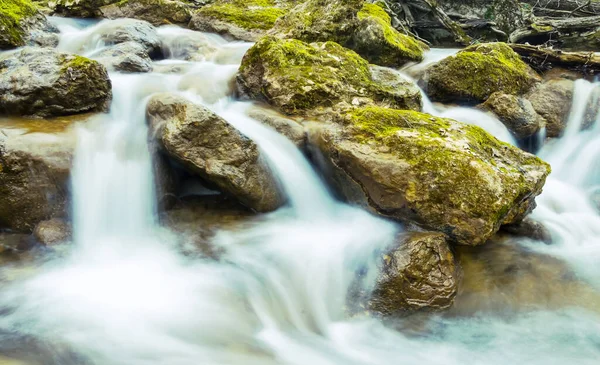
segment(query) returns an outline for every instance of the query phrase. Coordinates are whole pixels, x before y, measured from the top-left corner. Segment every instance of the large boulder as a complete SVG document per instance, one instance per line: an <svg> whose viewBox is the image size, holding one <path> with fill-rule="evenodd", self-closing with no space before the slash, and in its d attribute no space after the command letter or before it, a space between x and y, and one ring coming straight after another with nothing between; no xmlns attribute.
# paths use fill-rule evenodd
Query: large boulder
<svg viewBox="0 0 600 365"><path fill-rule="evenodd" d="M215 0L210 4L203 7L194 14L189 24L189 28L202 31L218 33L233 39L248 41L256 41L267 32L266 31L272 28L278 18L285 14L288 7L287 2L270 0Z"/></svg>
<svg viewBox="0 0 600 365"><path fill-rule="evenodd" d="M413 111L397 110L371 106L352 110L340 122L345 126L321 124L309 129L309 141L321 151L335 188L350 201L364 206L380 214L447 234L456 243L464 245L478 245L487 241L502 225L519 222L535 207L535 197L540 194L551 167L538 158L494 138L478 127Z"/></svg>
<svg viewBox="0 0 600 365"><path fill-rule="evenodd" d="M169 156L189 171L199 176L222 191L235 197L243 204L257 211L273 211L283 204L283 199L278 189L277 184L261 157L257 145L211 111L184 98L167 94L157 94L149 102L147 108L148 119L161 146Z"/></svg>
<svg viewBox="0 0 600 365"><path fill-rule="evenodd" d="M548 137L559 137L564 132L573 100L574 81L566 79L554 79L543 83L534 88L525 96L531 103L536 112L546 120L546 131Z"/></svg>
<svg viewBox="0 0 600 365"><path fill-rule="evenodd" d="M54 46L58 43L57 30L48 23L46 19L29 0L3 0L0 4L0 50L7 49L29 45Z"/></svg>
<svg viewBox="0 0 600 365"><path fill-rule="evenodd" d="M379 69L372 73L368 63L357 54L333 42L307 44L298 40L278 38L267 36L255 44L244 56L237 79L238 86L243 93L254 99L266 101L287 114L303 114L319 108L335 107L340 104L351 105L360 105L374 103L405 109L419 110L421 106L421 91L409 81L397 79L394 85L376 82L373 73L380 75Z"/></svg>
<svg viewBox="0 0 600 365"><path fill-rule="evenodd" d="M420 310L440 310L450 308L457 293L460 276L460 270L444 234L429 232L422 233L415 233L401 234L393 248L386 252L381 263L380 273L371 297L368 303L368 308L382 315L399 315Z"/></svg>
<svg viewBox="0 0 600 365"><path fill-rule="evenodd" d="M537 133L541 128L545 127L546 121L535 110L530 101L524 98L513 95L497 92L492 94L479 108L493 112L515 137L520 140L530 137Z"/></svg>
<svg viewBox="0 0 600 365"><path fill-rule="evenodd" d="M184 0L180 1L174 0L124 0L101 7L99 11L103 17L111 19L124 18L131 18L144 20L156 26L168 24L177 24L182 25L187 24L190 20L193 7L190 2Z"/></svg>
<svg viewBox="0 0 600 365"><path fill-rule="evenodd" d="M72 131L64 128L68 121L60 120L49 120L47 121L0 121L0 229L8 229L20 232L31 232L39 222L66 215L68 191L69 174L73 152L75 147L75 137Z"/></svg>
<svg viewBox="0 0 600 365"><path fill-rule="evenodd" d="M420 62L423 58L423 52L426 46L408 35L402 34L392 27L390 17L380 6L373 4L365 4L364 0L308 0L296 6L286 15L279 19L270 33L279 37L296 39L308 42L323 42L332 41L352 49L371 62L383 66L398 67L410 62Z"/></svg>
<svg viewBox="0 0 600 365"><path fill-rule="evenodd" d="M50 49L26 47L16 52L0 55L0 114L19 115L51 116L72 114L90 111L105 111L108 107L112 96L111 85L106 68L97 62L77 55L63 53Z"/></svg>
<svg viewBox="0 0 600 365"><path fill-rule="evenodd" d="M468 47L454 55L446 58L428 68L420 81L421 85L433 101L446 102L460 102L477 103L485 101L493 92L501 92L505 94L516 95L524 94L540 81L539 77L506 43L487 43Z"/></svg>
<svg viewBox="0 0 600 365"><path fill-rule="evenodd" d="M99 52L93 55L93 58L102 64L110 71L135 72L149 72L153 70L152 61L146 49L139 43L129 41L124 43L120 43L106 48Z"/></svg>

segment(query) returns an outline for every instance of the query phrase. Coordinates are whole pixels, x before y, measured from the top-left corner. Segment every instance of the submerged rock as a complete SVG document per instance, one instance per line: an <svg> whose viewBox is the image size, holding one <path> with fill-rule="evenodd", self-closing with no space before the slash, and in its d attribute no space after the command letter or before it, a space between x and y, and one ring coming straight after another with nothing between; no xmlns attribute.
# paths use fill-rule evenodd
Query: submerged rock
<svg viewBox="0 0 600 365"><path fill-rule="evenodd" d="M237 79L238 86L243 93L254 99L266 101L288 114L302 114L318 108L334 107L340 104L352 106L374 103L382 105L390 105L398 108L419 110L421 106L421 97L419 89L409 82L388 84L376 82L368 63L357 54L332 42L308 44L297 40L268 37L263 38L250 49L243 58Z"/></svg>
<svg viewBox="0 0 600 365"><path fill-rule="evenodd" d="M534 109L530 101L524 98L497 92L491 95L480 107L483 109L493 112L498 118L509 130L517 139L524 139L534 135L542 128L545 127L546 122Z"/></svg>
<svg viewBox="0 0 600 365"><path fill-rule="evenodd" d="M540 77L505 43L487 43L468 47L454 55L446 58L428 68L422 78L420 84L433 101L448 102L464 102L475 103L484 101L495 92L500 92L511 95L520 95L525 93L540 81Z"/></svg>
<svg viewBox="0 0 600 365"><path fill-rule="evenodd" d="M146 49L140 44L135 42L129 41L130 42L120 43L109 47L94 55L94 59L104 65L108 70L112 70L126 72L149 72L153 70L152 62Z"/></svg>
<svg viewBox="0 0 600 365"><path fill-rule="evenodd" d="M463 245L480 245L500 229L500 225L519 222L535 207L535 197L540 194L550 167L538 158L497 140L478 127L417 112L366 106L347 113L341 122L346 126L328 125L309 129L309 141L322 152L335 187L350 201L367 207L383 215L445 233L454 241Z"/></svg>
<svg viewBox="0 0 600 365"><path fill-rule="evenodd" d="M20 123L0 121L0 228L6 228L19 232L31 232L39 222L56 217L60 217L66 215L69 176L73 151L75 146L75 140L73 135L69 130L58 132L63 127L61 121L50 121L26 121ZM47 131L45 124L51 124L58 131Z"/></svg>
<svg viewBox="0 0 600 365"><path fill-rule="evenodd" d="M55 46L58 42L57 30L48 23L46 19L29 0L3 0L0 4L0 50L13 48L28 45Z"/></svg>
<svg viewBox="0 0 600 365"><path fill-rule="evenodd" d="M265 34L268 29L272 28L278 18L286 13L287 6L287 2L270 0L215 0L210 4L203 7L193 15L188 28L202 31L218 33L230 38L247 41L256 41Z"/></svg>
<svg viewBox="0 0 600 365"><path fill-rule="evenodd" d="M425 232L404 234L400 236L396 245L383 256L381 272L378 277L377 282L368 305L369 309L383 315L396 315L419 310L441 310L451 307L458 290L458 284L460 277L460 271L444 234Z"/></svg>
<svg viewBox="0 0 600 365"><path fill-rule="evenodd" d="M291 9L288 14L279 19L270 33L279 37L296 39L308 42L323 42L332 41L354 50L363 57L371 62L379 65L397 67L401 66L408 62L419 61L423 60L423 51L426 47L410 36L400 33L391 26L391 18L382 8L375 4L365 4L363 0L308 0Z"/></svg>
<svg viewBox="0 0 600 365"><path fill-rule="evenodd" d="M561 136L566 126L573 99L574 81L566 79L554 79L543 83L534 88L525 96L531 103L536 112L546 120L546 131L548 137L557 137Z"/></svg>
<svg viewBox="0 0 600 365"><path fill-rule="evenodd" d="M160 144L166 153L192 173L215 185L220 190L233 196L246 206L260 212L276 210L284 202L276 183L269 170L262 160L257 146L224 120L209 110L186 99L168 94L160 94L152 97L147 106L147 113L151 126L155 131Z"/></svg>
<svg viewBox="0 0 600 365"><path fill-rule="evenodd" d="M16 52L0 55L0 114L19 115L52 116L73 114L90 111L105 111L108 107L112 96L111 85L106 68L97 62L81 56L59 52L52 49L47 49L26 47Z"/></svg>
<svg viewBox="0 0 600 365"><path fill-rule="evenodd" d="M102 16L109 19L126 18L132 18L146 21L156 26L168 24L187 24L191 18L192 5L189 1L163 0L122 0L115 3L101 7L99 11Z"/></svg>
<svg viewBox="0 0 600 365"><path fill-rule="evenodd" d="M64 219L54 218L49 220L43 221L37 224L34 230L33 234L36 240L43 245L50 246L67 242L71 239L72 233L71 224Z"/></svg>

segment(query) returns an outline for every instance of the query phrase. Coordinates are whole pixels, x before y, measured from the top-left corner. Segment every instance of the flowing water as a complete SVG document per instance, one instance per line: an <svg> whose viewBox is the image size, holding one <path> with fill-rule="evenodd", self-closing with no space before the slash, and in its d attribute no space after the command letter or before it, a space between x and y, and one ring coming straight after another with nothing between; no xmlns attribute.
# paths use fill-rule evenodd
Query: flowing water
<svg viewBox="0 0 600 365"><path fill-rule="evenodd" d="M232 99L229 84L249 43L228 43L218 37L165 26L159 30L167 60L155 62L155 73L131 75L111 73L114 95L111 113L79 126L73 174L74 243L71 249L43 257L34 270L3 285L0 292L0 353L28 364L170 365L205 364L545 364L597 364L600 354L600 304L595 289L560 291L574 281L581 286L600 284L598 273L600 219L592 198L598 190L596 160L600 122L582 132L577 124L593 86L580 80L568 131L563 139L546 147L541 153L555 168L534 216L551 228L556 244L548 247L538 242L522 243L530 256L532 248L567 261L585 281L554 276L550 283L540 276L526 290L535 293L535 285L557 291L558 305L534 297L534 305L498 311L478 302L472 309L466 307L464 292L457 300L457 309L443 315L433 315L417 320L408 319L389 324L363 314L348 315L346 299L358 271L364 273L362 285L367 290L375 277L378 253L392 242L401 227L334 200L302 154L289 141L246 115L249 104ZM289 202L287 206L242 229L220 231L211 243L224 251L219 260L183 255L156 221L151 155L147 142L148 132L144 118L145 103L154 92L176 92L211 108L243 133L256 142ZM100 23L56 19L63 33L60 48L93 56L104 45L98 35L116 23L107 20ZM181 60L187 38L202 39L207 49L192 61ZM505 283L489 290L500 299L515 295ZM581 296L586 302L564 300L563 295ZM486 262L473 260L475 266Z"/></svg>

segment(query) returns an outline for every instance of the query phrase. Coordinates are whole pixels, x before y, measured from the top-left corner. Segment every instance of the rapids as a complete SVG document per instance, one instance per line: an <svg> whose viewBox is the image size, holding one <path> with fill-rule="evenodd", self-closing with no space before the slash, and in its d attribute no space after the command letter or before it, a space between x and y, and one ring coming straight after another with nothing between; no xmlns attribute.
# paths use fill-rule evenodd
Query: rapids
<svg viewBox="0 0 600 365"><path fill-rule="evenodd" d="M250 43L229 43L219 37L171 27L159 28L166 60L156 61L154 73L128 75L111 72L114 95L110 113L76 127L78 144L72 177L74 229L74 246L52 253L47 252L27 269L4 265L0 293L0 354L20 364L167 365L210 364L528 364L597 364L600 358L600 218L594 199L600 188L597 157L600 152L600 123L581 131L582 112L597 85L579 80L566 137L545 146L539 153L555 169L533 215L551 229L555 245L529 241L497 243L515 256L532 255L538 259L521 263L518 274L533 278L514 288L506 281L510 264L503 249L490 258L481 253L460 252L476 268L496 258L499 264L486 288L466 285L454 309L444 314L413 317L390 323L360 313L349 315L345 303L358 271L365 273L361 284L367 291L376 276L376 257L403 228L335 200L303 154L288 140L246 115L249 103L235 100L228 85ZM177 234L159 226L154 198L154 187L144 105L153 92L176 92L209 107L258 144L288 201L287 206L242 229L220 231L211 243L224 249L219 261L183 254L177 244ZM105 46L98 35L120 21L91 22L54 18L62 37L58 48L90 56ZM456 108L442 111L427 103L425 111L480 125L499 138L515 143L499 121L469 108ZM181 40L192 33L211 45L201 61L181 61ZM578 277L554 276L554 266L547 267L548 262L568 262ZM497 300L512 305L497 307Z"/></svg>

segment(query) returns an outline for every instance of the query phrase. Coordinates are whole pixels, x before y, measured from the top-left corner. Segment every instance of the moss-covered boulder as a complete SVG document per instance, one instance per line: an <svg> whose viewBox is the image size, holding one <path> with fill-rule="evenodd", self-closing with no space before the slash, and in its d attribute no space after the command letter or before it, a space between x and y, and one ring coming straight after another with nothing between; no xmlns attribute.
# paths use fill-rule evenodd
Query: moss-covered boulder
<svg viewBox="0 0 600 365"><path fill-rule="evenodd" d="M203 7L193 15L188 28L198 30L218 33L233 39L248 41L256 41L274 26L277 19L286 13L289 8L295 1L293 0L286 1L264 0L215 0L210 4Z"/></svg>
<svg viewBox="0 0 600 365"><path fill-rule="evenodd" d="M387 250L382 259L380 271L374 290L368 304L369 309L382 315L401 315L420 310L442 310L451 307L458 290L460 275L459 267L447 242L445 234L430 232L404 233L400 235L393 246Z"/></svg>
<svg viewBox="0 0 600 365"><path fill-rule="evenodd" d="M257 145L238 131L224 120L209 110L182 97L166 94L157 94L151 98L147 106L147 117L162 149L169 157L184 167L190 173L200 177L221 191L235 198L247 207L261 212L275 210L285 202L269 169L261 158Z"/></svg>
<svg viewBox="0 0 600 365"><path fill-rule="evenodd" d="M329 107L335 107L340 105L355 106L372 103L383 105L390 105L397 108L419 110L421 105L420 91L410 82L397 78L395 82L387 83L378 82L367 61L354 52L332 42L308 44L298 40L277 38L269 36L263 38L250 49L244 57L236 80L240 90L251 98L268 102L288 114L301 114ZM381 72L376 73L381 76Z"/></svg>
<svg viewBox="0 0 600 365"><path fill-rule="evenodd" d="M193 2L173 0L122 0L102 7L98 10L102 16L109 19L126 18L131 18L144 20L156 26L168 24L172 24L187 25L191 18L194 7Z"/></svg>
<svg viewBox="0 0 600 365"><path fill-rule="evenodd" d="M96 61L73 54L62 53L52 49L26 47L18 51L0 55L0 114L11 115L43 116L42 117L72 114L91 111L104 111L108 108L112 95L111 85L106 68Z"/></svg>
<svg viewBox="0 0 600 365"><path fill-rule="evenodd" d="M522 97L496 92L491 95L479 108L493 112L515 137L520 140L530 137L537 133L541 128L545 127L546 123L545 119L538 114L533 107L530 101Z"/></svg>
<svg viewBox="0 0 600 365"><path fill-rule="evenodd" d="M58 32L48 23L46 19L29 0L2 0L0 3L0 50L13 48L28 45L33 45L52 46L59 42L56 35L51 32Z"/></svg>
<svg viewBox="0 0 600 365"><path fill-rule="evenodd" d="M428 68L420 81L420 85L424 88L432 100L443 102L461 102L476 103L485 101L492 93L497 92L514 95L524 94L541 79L506 43L487 43L468 47L452 56L448 57Z"/></svg>
<svg viewBox="0 0 600 365"><path fill-rule="evenodd" d="M413 111L397 110L371 106L352 110L340 122L343 126L330 125L311 128L309 134L311 143L323 153L332 177L332 183L348 200L367 207L380 214L447 234L453 241L463 245L478 245L483 243L499 230L501 225L518 222L535 207L535 197L540 194L551 167L538 158L494 138L478 127Z"/></svg>
<svg viewBox="0 0 600 365"><path fill-rule="evenodd" d="M402 34L392 27L390 16L378 5L367 3L363 0L308 0L295 7L286 15L279 19L270 33L279 37L297 39L308 42L321 42L332 41L354 50L369 61L382 66L398 67L412 61L421 61L423 57L423 50L425 46L410 36Z"/></svg>

